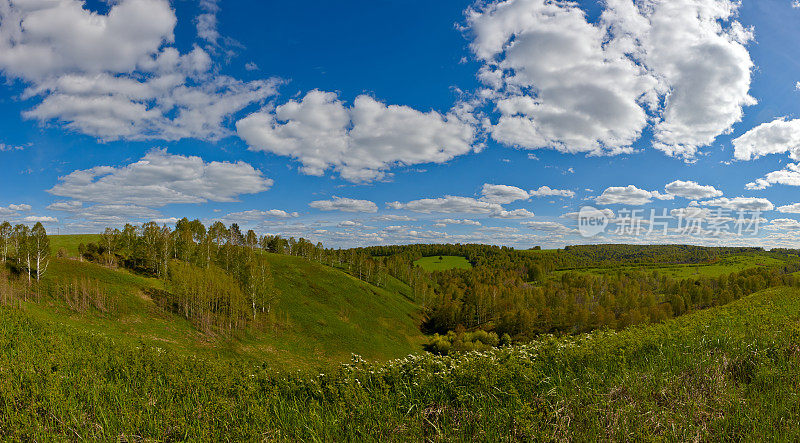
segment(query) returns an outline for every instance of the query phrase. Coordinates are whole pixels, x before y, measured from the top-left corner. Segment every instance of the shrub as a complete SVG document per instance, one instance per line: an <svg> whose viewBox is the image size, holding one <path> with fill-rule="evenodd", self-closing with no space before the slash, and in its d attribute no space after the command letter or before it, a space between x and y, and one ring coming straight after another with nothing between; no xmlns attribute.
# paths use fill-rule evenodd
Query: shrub
<svg viewBox="0 0 800 443"><path fill-rule="evenodd" d="M438 355L447 355L453 352L482 351L491 349L500 345L501 341L496 333L482 330L477 330L473 332L467 332L460 330L457 332L451 331L444 335L435 334L429 343L424 346L425 350ZM510 337L506 333L507 343L510 343Z"/></svg>

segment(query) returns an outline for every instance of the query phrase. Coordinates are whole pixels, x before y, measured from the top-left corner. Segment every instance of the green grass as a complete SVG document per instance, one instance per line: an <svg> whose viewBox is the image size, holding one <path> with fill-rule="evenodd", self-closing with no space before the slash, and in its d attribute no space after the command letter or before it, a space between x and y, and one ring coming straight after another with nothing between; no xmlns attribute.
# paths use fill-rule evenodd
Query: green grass
<svg viewBox="0 0 800 443"><path fill-rule="evenodd" d="M302 366L329 361L341 362L349 359L353 352L370 359L383 360L394 358L419 350L423 341L418 325L420 320L417 306L402 295L370 285L338 270L297 257L269 254L276 288L281 292L277 310L288 317L288 323L284 329L244 344L277 359L288 360L289 366ZM398 289L408 290L406 286L395 280L391 284ZM294 356L302 356L304 361L293 364Z"/></svg>
<svg viewBox="0 0 800 443"><path fill-rule="evenodd" d="M92 242L97 242L101 239L99 234L79 234L75 235L48 235L51 247L54 255L59 249L64 248L68 253L70 257L78 257L78 247L81 243L86 244Z"/></svg>
<svg viewBox="0 0 800 443"><path fill-rule="evenodd" d="M429 257L424 257L415 261L414 265L422 268L427 271L440 271L452 269L470 269L473 267L465 257L457 256L433 256Z"/></svg>
<svg viewBox="0 0 800 443"><path fill-rule="evenodd" d="M114 270L89 262L80 262L74 259L54 259L43 278L44 284L67 283L84 277L98 282L103 289L115 302L117 309L111 313L103 313L93 310L82 313L72 311L63 304L48 300L38 303L25 303L22 308L27 313L40 320L60 323L79 331L108 334L125 343L146 343L152 346L163 346L183 355L234 356L218 338L205 336L194 329L187 320L167 312L157 306L146 294L148 289L163 289L163 282L157 279L140 276L123 269Z"/></svg>
<svg viewBox="0 0 800 443"><path fill-rule="evenodd" d="M161 280L141 276L122 269L114 270L92 263L68 259L53 259L43 283L68 282L84 276L97 281L119 306L118 313L103 313L91 310L83 313L72 312L65 305L49 301L25 304L23 309L35 318L60 323L80 331L106 334L128 343L140 342L169 349L179 354L263 362L277 369L326 368L348 360L353 352L370 359L383 361L420 351L424 338L419 330L420 310L409 298L410 290L407 285L392 278L387 284L388 290L372 286L338 270L296 257L268 254L279 296L274 308L277 320L274 326L265 331L252 331L232 337L199 333L186 319L159 308L148 295L148 289L164 289Z"/></svg>
<svg viewBox="0 0 800 443"><path fill-rule="evenodd" d="M526 345L447 357L418 355L376 365L357 360L329 373L279 373L248 362L190 357L147 345L123 343L110 333L81 331L12 309L0 307L0 436L8 440L151 440L434 441L677 441L696 440L747 441L761 440L796 441L800 438L800 405L800 291L784 287L760 292L723 307L705 310L661 324L629 328L621 332L601 331L575 337L545 337Z"/></svg>
<svg viewBox="0 0 800 443"><path fill-rule="evenodd" d="M555 271L550 275L554 278L560 278L560 275L566 272L578 272L599 275L630 271L655 271L668 277L679 279L702 277L717 277L750 268L762 266L771 266L783 264L784 261L766 253L744 253L725 256L712 263L688 264L653 264L607 267L585 268L570 270Z"/></svg>
<svg viewBox="0 0 800 443"><path fill-rule="evenodd" d="M86 261L79 261L75 259L61 259L55 258L51 262L44 277L45 280L62 280L80 276L98 280L106 288L116 294L122 294L134 290L139 290L147 288L163 288L162 282L158 279L141 276L124 269L111 269Z"/></svg>

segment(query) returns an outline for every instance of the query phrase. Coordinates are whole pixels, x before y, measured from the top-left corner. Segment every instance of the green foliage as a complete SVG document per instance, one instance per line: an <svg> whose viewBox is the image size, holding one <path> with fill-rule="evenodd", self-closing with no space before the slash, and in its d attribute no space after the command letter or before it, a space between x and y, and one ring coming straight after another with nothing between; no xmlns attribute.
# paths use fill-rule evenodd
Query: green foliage
<svg viewBox="0 0 800 443"><path fill-rule="evenodd" d="M278 297L278 293L274 286L274 282L268 258L262 254L252 254L249 259L245 268L243 278L243 287L248 297L252 310L252 320L256 321L259 316L270 315L272 312L272 307ZM248 231L254 235L253 231Z"/></svg>
<svg viewBox="0 0 800 443"><path fill-rule="evenodd" d="M258 237L253 232L243 233L235 223L228 227L217 221L207 229L199 221L180 220L173 230L150 223L140 227L126 226L122 231L106 229L98 244L88 243L81 257L109 266L119 263L139 273L166 279L169 260L186 262L186 273L219 268L209 274L226 274L238 283L238 290L228 291L236 307L227 323L205 309L202 322L186 312L181 313L206 332L209 325L230 331L261 324L280 329L291 329L290 320L276 310L280 291L264 256L270 250L316 261L347 272L359 279L403 295L422 307L424 314L423 331L445 335L460 328L507 334L516 341L528 340L544 333L578 333L606 327L617 329L644 323L655 323L699 309L724 304L763 288L794 282L788 275L800 266L800 262L788 252L768 253L755 248L709 248L680 245L637 246L625 245L572 246L557 251L525 251L481 245L412 245L332 250L302 238ZM671 278L675 270L701 269L709 272ZM172 300L186 296L167 292L156 297L160 300ZM249 321L240 318L243 299L249 306ZM211 287L206 281L196 285L199 292ZM206 294L193 297L217 300L219 296ZM341 316L350 317L347 309Z"/></svg>
<svg viewBox="0 0 800 443"><path fill-rule="evenodd" d="M4 221L0 226L0 257L4 264L9 257L9 253L11 249L12 245L12 239L13 227L8 221Z"/></svg>
<svg viewBox="0 0 800 443"><path fill-rule="evenodd" d="M39 281L26 281L42 243L24 226L12 227L7 240L11 257L0 270L0 385L0 438L8 440L369 440L620 440L797 440L800 346L800 306L797 251L762 251L749 248L704 248L679 245L572 247L556 251L524 251L480 245L420 245L332 250L304 239L264 236L216 223L207 229L198 221L183 220L173 230L153 224L106 231L92 241L74 243L84 261L55 257ZM355 352L380 361L420 350L418 306L424 307L424 326L436 332L426 346L431 352L382 363L358 359L335 370L285 373L274 369L322 366ZM440 263L457 256L473 267L429 272L413 263L423 257ZM50 246L65 249L66 240L58 237Z"/></svg>
<svg viewBox="0 0 800 443"><path fill-rule="evenodd" d="M209 332L214 328L230 331L242 329L247 323L250 305L246 297L241 291L239 282L217 267L199 268L188 263L172 259L168 264L167 277L167 291L152 293L158 295L155 299L157 303L167 307L174 312L178 312L202 330Z"/></svg>
<svg viewBox="0 0 800 443"><path fill-rule="evenodd" d="M29 284L34 279L39 281L46 272L49 265L51 252L50 241L45 228L41 222L37 222L32 228L22 223L12 227L7 221L0 224L0 258L4 266L10 265L17 270L24 270Z"/></svg>
<svg viewBox="0 0 800 443"><path fill-rule="evenodd" d="M789 274L800 268L800 262L795 260L778 267L756 267L715 278L671 279L654 272L632 271L596 275L586 273L570 272L561 274L559 279L547 279L534 286L525 281L531 274L521 275L512 270L490 269L475 270L471 273L434 273L430 277L438 291L429 303L425 328L431 332L445 333L461 326L467 328L491 328L502 334L506 332L517 339L530 338L543 333L577 333L605 327L620 329L636 324L657 322L695 310L725 304L751 293L770 287L795 284L795 277Z"/></svg>
<svg viewBox="0 0 800 443"><path fill-rule="evenodd" d="M430 352L440 355L447 355L453 352L484 351L500 345L500 340L497 334L493 332L487 332L483 330L477 330L472 332L457 331L450 331L445 335L434 334L430 342L426 345L425 349ZM510 341L510 336L504 339Z"/></svg>
<svg viewBox="0 0 800 443"><path fill-rule="evenodd" d="M599 245L588 245L568 246L559 251L561 258L558 268L563 269L590 266L616 266L622 264L651 264L704 263L719 257L745 252L761 251L761 248L747 247L708 247L688 245L635 245L613 244L601 244Z"/></svg>
<svg viewBox="0 0 800 443"><path fill-rule="evenodd" d="M45 229L41 222L37 222L32 229L30 238L27 240L33 257L32 262L35 263L36 269L36 278L38 282L46 271L49 265L51 252L49 239Z"/></svg>

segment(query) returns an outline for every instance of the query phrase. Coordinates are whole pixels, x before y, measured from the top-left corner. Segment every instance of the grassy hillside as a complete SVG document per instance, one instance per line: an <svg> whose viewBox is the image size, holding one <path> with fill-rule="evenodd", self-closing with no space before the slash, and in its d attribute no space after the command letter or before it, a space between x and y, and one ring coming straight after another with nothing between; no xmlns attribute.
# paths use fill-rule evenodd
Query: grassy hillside
<svg viewBox="0 0 800 443"><path fill-rule="evenodd" d="M191 357L142 344L123 343L110 334L92 333L30 316L8 308L0 308L0 406L4 412L0 433L5 438L42 440L55 437L112 440L150 439L337 440L598 440L796 440L800 437L798 399L800 395L800 291L784 287L758 293L723 307L706 310L661 324L564 338L545 337L526 345L452 357L415 356L379 365L356 361L326 375L307 373L287 375L237 361Z"/></svg>
<svg viewBox="0 0 800 443"><path fill-rule="evenodd" d="M51 247L54 253L62 248L66 250L69 256L76 257L78 256L78 247L81 243L86 244L93 242L98 242L100 238L100 234L79 234L75 235L49 235Z"/></svg>
<svg viewBox="0 0 800 443"><path fill-rule="evenodd" d="M277 310L289 318L285 330L276 331L276 335L253 341L250 346L277 354L288 353L306 356L312 360L333 361L348 360L353 352L367 358L383 360L402 356L420 349L423 338L419 330L418 307L403 296L368 284L338 270L297 257L269 254L276 286L280 293L280 299ZM406 286L394 279L394 286ZM289 355L281 355L285 360Z"/></svg>
<svg viewBox="0 0 800 443"><path fill-rule="evenodd" d="M470 269L473 267L465 257L457 256L431 256L429 257L424 257L415 261L414 260L414 265L422 268L427 271L439 271L453 269Z"/></svg>
<svg viewBox="0 0 800 443"><path fill-rule="evenodd" d="M353 352L370 359L387 360L421 350L422 336L419 330L418 307L401 294L372 286L338 270L296 257L269 254L269 260L279 296L275 308L277 322L268 330L243 333L231 337L200 333L188 321L157 306L148 294L154 289L163 289L162 281L137 275L125 270L112 270L96 264L69 259L54 259L44 278L45 284L68 284L84 277L97 281L114 305L110 312L102 312L94 308L80 313L62 303L51 302L23 304L24 311L34 317L45 321L61 323L77 330L103 334L128 343L144 343L169 349L179 354L231 358L244 358L278 368L298 368L325 367L348 360ZM393 279L391 288L408 292L407 286ZM58 238L54 244L78 243Z"/></svg>

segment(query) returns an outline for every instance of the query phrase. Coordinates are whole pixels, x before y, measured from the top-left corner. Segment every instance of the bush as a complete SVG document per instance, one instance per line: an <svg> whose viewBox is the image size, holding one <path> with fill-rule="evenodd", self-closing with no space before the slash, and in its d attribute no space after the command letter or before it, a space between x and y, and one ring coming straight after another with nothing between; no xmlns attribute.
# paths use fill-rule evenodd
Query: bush
<svg viewBox="0 0 800 443"><path fill-rule="evenodd" d="M447 355L453 352L484 351L491 349L500 345L501 341L496 333L482 330L477 330L473 332L456 331L451 331L444 335L435 334L429 343L424 346L425 350L434 354L441 355ZM510 338L508 334L504 334L504 338L510 344Z"/></svg>

